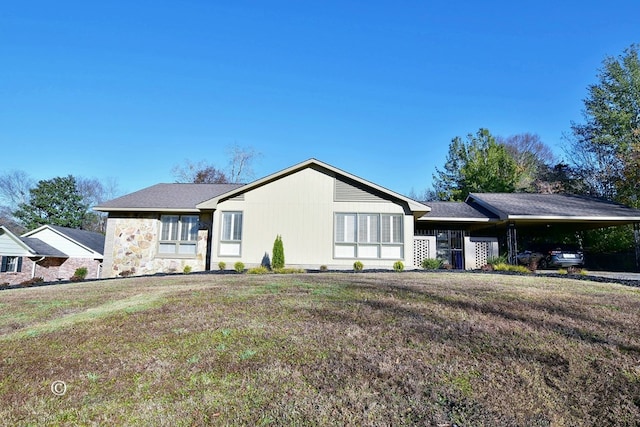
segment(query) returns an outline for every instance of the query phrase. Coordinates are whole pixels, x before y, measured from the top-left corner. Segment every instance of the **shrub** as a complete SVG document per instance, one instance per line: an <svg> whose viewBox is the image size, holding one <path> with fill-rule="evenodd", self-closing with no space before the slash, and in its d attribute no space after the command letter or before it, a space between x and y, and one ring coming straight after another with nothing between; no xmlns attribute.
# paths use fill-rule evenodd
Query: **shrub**
<svg viewBox="0 0 640 427"><path fill-rule="evenodd" d="M125 270L119 273L119 276L124 277L126 277L125 278L134 274L135 274L135 269L131 268L133 269L127 270Z"/></svg>
<svg viewBox="0 0 640 427"><path fill-rule="evenodd" d="M508 259L506 255L502 255L500 256L496 256L488 257L487 262L488 266L489 265L495 266L497 264L507 264Z"/></svg>
<svg viewBox="0 0 640 427"><path fill-rule="evenodd" d="M81 281L85 279L88 273L88 269L85 267L80 267L75 270L74 275L69 279L72 281L76 282Z"/></svg>
<svg viewBox="0 0 640 427"><path fill-rule="evenodd" d="M245 268L245 266L243 262L239 261L234 264L234 270L238 273L243 273Z"/></svg>
<svg viewBox="0 0 640 427"><path fill-rule="evenodd" d="M428 270L434 270L438 269L442 267L442 261L438 259L432 258L425 258L421 263L422 268Z"/></svg>
<svg viewBox="0 0 640 427"><path fill-rule="evenodd" d="M353 267L354 271L359 272L357 271L362 271L364 267L363 263L360 261L355 261L353 265Z"/></svg>
<svg viewBox="0 0 640 427"><path fill-rule="evenodd" d="M321 265L319 269L321 271L327 271L328 269L329 268L325 265Z"/></svg>
<svg viewBox="0 0 640 427"><path fill-rule="evenodd" d="M277 269L274 269L273 272L279 274L291 274L302 273L306 273L306 270L302 269L290 268L281 268Z"/></svg>
<svg viewBox="0 0 640 427"><path fill-rule="evenodd" d="M402 261L396 261L393 265L393 267L394 271L398 272L402 272L404 269L404 263L403 265Z"/></svg>
<svg viewBox="0 0 640 427"><path fill-rule="evenodd" d="M185 265L183 269L183 273L186 274L188 274L192 272L192 267L189 265Z"/></svg>
<svg viewBox="0 0 640 427"><path fill-rule="evenodd" d="M218 264L219 271L220 270L225 270L226 268L226 263L222 261L221 260Z"/></svg>
<svg viewBox="0 0 640 427"><path fill-rule="evenodd" d="M270 273L270 270L265 266L261 265L256 267L248 269L247 272L249 274L266 274Z"/></svg>
<svg viewBox="0 0 640 427"><path fill-rule="evenodd" d="M273 269L280 269L284 268L285 264L285 259L283 243L280 235L278 235L275 240L273 246L271 265Z"/></svg>
<svg viewBox="0 0 640 427"><path fill-rule="evenodd" d="M496 271L502 271L520 273L529 274L532 272L527 267L520 265L513 265L505 263L498 263L493 265L493 270Z"/></svg>
<svg viewBox="0 0 640 427"><path fill-rule="evenodd" d="M36 283L40 283L44 282L44 281L43 277L35 277L28 280L24 281L19 284L22 286L28 286Z"/></svg>

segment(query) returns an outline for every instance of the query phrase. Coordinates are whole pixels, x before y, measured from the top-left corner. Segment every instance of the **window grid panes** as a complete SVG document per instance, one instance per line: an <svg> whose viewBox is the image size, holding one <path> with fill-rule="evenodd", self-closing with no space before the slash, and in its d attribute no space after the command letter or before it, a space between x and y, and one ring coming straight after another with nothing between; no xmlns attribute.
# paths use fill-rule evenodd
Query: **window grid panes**
<svg viewBox="0 0 640 427"><path fill-rule="evenodd" d="M238 242L242 240L242 212L222 212L222 231L221 236L223 241L231 241Z"/></svg>
<svg viewBox="0 0 640 427"><path fill-rule="evenodd" d="M401 258L403 253L403 216L398 214L342 213L335 213L335 222L334 257L339 258L377 258L384 259Z"/></svg>
<svg viewBox="0 0 640 427"><path fill-rule="evenodd" d="M159 254L166 255L195 256L197 251L197 245L199 222L199 217L196 215L163 215L161 218L161 236L159 244Z"/></svg>

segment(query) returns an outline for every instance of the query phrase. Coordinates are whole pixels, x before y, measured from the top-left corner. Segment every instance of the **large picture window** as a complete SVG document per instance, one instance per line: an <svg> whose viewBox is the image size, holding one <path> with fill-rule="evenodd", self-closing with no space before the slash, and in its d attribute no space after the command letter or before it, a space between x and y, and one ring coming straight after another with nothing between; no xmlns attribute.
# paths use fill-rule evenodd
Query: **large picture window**
<svg viewBox="0 0 640 427"><path fill-rule="evenodd" d="M196 256L199 219L197 215L161 215L161 230L159 246L159 254L167 255Z"/></svg>
<svg viewBox="0 0 640 427"><path fill-rule="evenodd" d="M398 214L342 213L335 213L334 256L338 258L360 258L401 259L403 255L403 216Z"/></svg>
<svg viewBox="0 0 640 427"><path fill-rule="evenodd" d="M221 221L220 255L225 256L241 256L242 224L243 216L242 212L222 212Z"/></svg>

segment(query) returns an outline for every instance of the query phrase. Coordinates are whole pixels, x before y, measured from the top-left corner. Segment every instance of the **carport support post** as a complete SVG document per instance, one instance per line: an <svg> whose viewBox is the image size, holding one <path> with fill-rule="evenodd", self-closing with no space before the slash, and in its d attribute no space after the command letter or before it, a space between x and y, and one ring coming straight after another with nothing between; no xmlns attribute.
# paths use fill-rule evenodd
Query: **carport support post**
<svg viewBox="0 0 640 427"><path fill-rule="evenodd" d="M516 228L514 223L509 223L507 230L508 259L508 262L513 265L517 264L517 237Z"/></svg>
<svg viewBox="0 0 640 427"><path fill-rule="evenodd" d="M635 255L636 271L640 272L640 223L634 223L634 231L635 251Z"/></svg>

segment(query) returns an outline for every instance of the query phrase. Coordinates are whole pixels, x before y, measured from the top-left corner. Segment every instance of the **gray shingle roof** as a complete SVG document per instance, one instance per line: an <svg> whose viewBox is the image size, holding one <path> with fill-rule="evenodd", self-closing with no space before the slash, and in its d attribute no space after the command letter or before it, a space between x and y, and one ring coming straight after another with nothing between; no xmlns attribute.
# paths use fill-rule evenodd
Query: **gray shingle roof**
<svg viewBox="0 0 640 427"><path fill-rule="evenodd" d="M44 256L62 258L68 258L68 255L61 251L36 238L21 237L21 240L32 249L36 252L35 256Z"/></svg>
<svg viewBox="0 0 640 427"><path fill-rule="evenodd" d="M102 255L104 250L105 236L100 233L84 230L70 228L57 226L49 226L53 229L81 244Z"/></svg>
<svg viewBox="0 0 640 427"><path fill-rule="evenodd" d="M427 206L431 207L431 211L421 217L422 219L439 218L443 218L455 220L468 220L485 221L489 219L496 219L498 216L479 206L461 202L452 202L434 201L432 202L424 202Z"/></svg>
<svg viewBox="0 0 640 427"><path fill-rule="evenodd" d="M148 210L152 211L173 210L177 210L192 211L196 210L196 205L242 186L244 184L199 184L177 183L169 184L165 183L155 185L123 196L104 203L94 208L95 210L104 211L133 210Z"/></svg>
<svg viewBox="0 0 640 427"><path fill-rule="evenodd" d="M491 210L503 218L518 216L545 217L558 217L565 218L569 217L592 218L598 217L603 218L640 218L640 211L620 204L584 196L560 194L506 193L471 193L466 203L477 203Z"/></svg>

